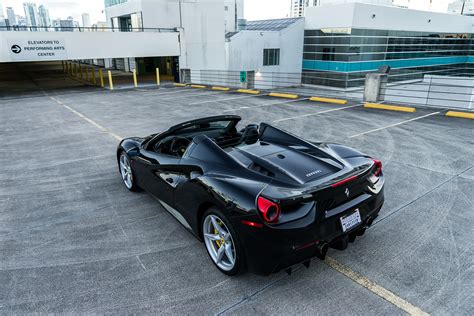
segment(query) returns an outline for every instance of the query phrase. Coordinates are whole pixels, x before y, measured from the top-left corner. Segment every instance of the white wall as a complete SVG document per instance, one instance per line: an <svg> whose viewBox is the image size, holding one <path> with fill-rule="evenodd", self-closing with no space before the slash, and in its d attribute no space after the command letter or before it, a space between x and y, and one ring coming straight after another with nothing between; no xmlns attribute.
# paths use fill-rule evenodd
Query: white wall
<svg viewBox="0 0 474 316"><path fill-rule="evenodd" d="M224 0L224 6L227 7L227 11L224 12L225 16L225 32L233 32L237 30L236 19L235 20L236 12L235 8L237 4L237 19L243 19L244 17L244 1L242 0Z"/></svg>
<svg viewBox="0 0 474 316"><path fill-rule="evenodd" d="M283 85L290 83L301 82L299 74L302 72L302 61L304 37L304 20L301 19L282 31L241 31L232 37L226 44L226 61L227 69L233 71L257 71L255 82L259 81L264 85L273 82L272 86ZM280 48L280 64L276 66L263 66L263 50L266 48ZM272 78L271 72L280 73L288 73L292 75L285 76L279 73L278 78Z"/></svg>
<svg viewBox="0 0 474 316"><path fill-rule="evenodd" d="M308 8L306 12L305 29L337 28L335 27L370 29L397 30L427 32L445 32L468 33L472 32L472 18L467 16L461 16L449 14L405 9L394 7L380 6L358 3L353 3L349 4L320 6ZM371 17L375 14L374 18Z"/></svg>
<svg viewBox="0 0 474 316"><path fill-rule="evenodd" d="M57 58L32 57L24 60L25 61L62 60L69 59L90 59L113 58L136 57L161 56L175 56L179 55L178 32L129 32L52 32L19 32L0 32L0 62L6 62L19 61L11 58L19 58L23 52L17 55L11 52L11 46L17 42L20 43L30 40L34 41L53 40L59 40L65 47L65 51Z"/></svg>
<svg viewBox="0 0 474 316"><path fill-rule="evenodd" d="M224 14L224 4L228 2L233 5L236 0L133 0L126 3L110 7L106 9L107 17L110 24L110 17L116 17L138 12L142 12L144 28L177 28L180 32L180 52L179 57L180 68L207 69L224 69L225 65L225 19L230 17ZM238 8L238 14L243 14L243 0L237 0L237 4L242 6ZM149 56L156 56L158 55L152 54ZM231 8L234 13L234 6ZM232 23L236 19L232 18Z"/></svg>
<svg viewBox="0 0 474 316"><path fill-rule="evenodd" d="M183 24L181 48L182 53L180 57L180 68L203 69L225 69L225 46L224 17L224 5L222 0L196 0L193 2L183 2L181 10L182 14L182 22Z"/></svg>
<svg viewBox="0 0 474 316"><path fill-rule="evenodd" d="M226 42L227 60L227 70L259 70L263 72L301 72L302 64L302 56L304 36L304 23L302 19L288 28L281 31L241 31L232 37ZM280 48L280 65L276 66L263 66L263 48Z"/></svg>

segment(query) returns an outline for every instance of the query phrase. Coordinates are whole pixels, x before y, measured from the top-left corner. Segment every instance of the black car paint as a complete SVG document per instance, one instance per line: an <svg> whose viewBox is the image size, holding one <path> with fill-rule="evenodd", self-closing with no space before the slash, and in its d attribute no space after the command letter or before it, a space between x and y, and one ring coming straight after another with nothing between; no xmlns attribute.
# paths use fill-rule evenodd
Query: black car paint
<svg viewBox="0 0 474 316"><path fill-rule="evenodd" d="M375 189L368 179L373 167L373 159L356 150L339 144L319 143L310 143L296 136L264 123L260 124L260 139L258 143L242 149L244 155L282 171L282 179L272 178L251 170L220 148L214 141L203 135L196 136L182 158L160 155L149 150L150 143L197 122L221 119L235 120L234 128L240 118L236 116L219 116L200 120L195 120L178 125L162 133L146 138L126 138L118 145L117 156L124 150L130 158L132 167L138 185L178 211L189 225L190 231L201 241L201 217L208 208L215 206L225 211L244 246L248 270L261 274L270 274L317 255L314 247L305 247L301 250L296 250L301 245L315 241L333 243L352 232L342 233L339 217L359 209L363 223L361 227L366 225L368 218L376 218L384 201L383 190L384 179L382 174ZM298 176L285 168L292 166L292 162L279 161L280 165L272 165L272 161L257 154L258 146L274 147L293 146L298 152L302 151L334 172L315 175L314 179L303 182L301 170L296 171ZM278 222L273 224L265 223L256 208L256 199L260 194L280 203L290 211L282 214ZM357 174L357 180L340 187L332 188L331 184ZM241 223L243 219L264 224L261 228L250 227ZM346 196L343 191L350 187L351 196Z"/></svg>

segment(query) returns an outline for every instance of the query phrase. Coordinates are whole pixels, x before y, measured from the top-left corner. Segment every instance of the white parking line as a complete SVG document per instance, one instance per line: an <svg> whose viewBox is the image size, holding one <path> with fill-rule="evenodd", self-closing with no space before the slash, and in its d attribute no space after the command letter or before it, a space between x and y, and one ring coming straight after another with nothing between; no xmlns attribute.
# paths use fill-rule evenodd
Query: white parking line
<svg viewBox="0 0 474 316"><path fill-rule="evenodd" d="M75 110L54 97L49 96L49 98L70 111L88 122L97 128L107 133L116 139L120 141L124 138L114 133L110 130L102 126L93 120L89 118L81 113Z"/></svg>
<svg viewBox="0 0 474 316"><path fill-rule="evenodd" d="M224 112L231 112L245 109L249 109L262 107L275 105L291 103L293 102L309 100L309 98L303 98L301 99L293 100L289 100L277 102L273 102L259 105L253 106L245 106L233 109L231 109L223 111Z"/></svg>
<svg viewBox="0 0 474 316"><path fill-rule="evenodd" d="M253 95L241 96L229 98L221 99L217 100L213 100L203 101L191 103L188 105L196 105L209 103L214 102L226 101L240 99L249 98L253 98L268 95L266 94L262 94L260 95Z"/></svg>
<svg viewBox="0 0 474 316"><path fill-rule="evenodd" d="M434 112L426 115L421 116L407 120L393 124L383 127L378 128L364 132L353 135L348 137L349 138L353 138L357 137L371 133L386 129L404 124L409 122L414 121L427 117L438 114L440 114L440 112Z"/></svg>
<svg viewBox="0 0 474 316"><path fill-rule="evenodd" d="M284 121L298 119L306 117L313 116L326 113L343 110L361 106L364 104L357 104L355 105L349 106L332 109L316 112L305 114L297 116L280 119L273 121L273 123L276 123Z"/></svg>
<svg viewBox="0 0 474 316"><path fill-rule="evenodd" d="M369 290L370 291L375 294L394 305L400 309L412 315L429 315L429 314L400 297L388 290L370 280L366 277L354 271L348 267L340 263L331 257L327 256L324 262L332 268L341 273L353 281Z"/></svg>

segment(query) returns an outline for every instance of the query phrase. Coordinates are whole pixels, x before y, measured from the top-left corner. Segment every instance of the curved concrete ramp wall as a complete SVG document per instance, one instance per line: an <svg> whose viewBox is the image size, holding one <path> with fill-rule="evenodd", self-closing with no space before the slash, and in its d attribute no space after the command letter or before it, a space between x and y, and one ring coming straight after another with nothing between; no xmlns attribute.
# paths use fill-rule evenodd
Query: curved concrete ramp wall
<svg viewBox="0 0 474 316"><path fill-rule="evenodd" d="M178 38L179 32L32 32L17 31L13 32L0 32L0 62L42 61L53 60L113 58L137 57L180 56L180 50Z"/></svg>

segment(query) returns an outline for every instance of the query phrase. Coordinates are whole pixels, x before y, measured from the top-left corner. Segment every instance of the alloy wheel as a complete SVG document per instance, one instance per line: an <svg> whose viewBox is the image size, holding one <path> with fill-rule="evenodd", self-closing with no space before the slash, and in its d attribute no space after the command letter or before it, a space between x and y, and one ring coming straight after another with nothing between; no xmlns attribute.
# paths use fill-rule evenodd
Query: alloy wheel
<svg viewBox="0 0 474 316"><path fill-rule="evenodd" d="M209 214L205 219L203 223L203 235L207 250L215 264L221 269L228 272L234 268L236 261L236 256L235 245L231 233L223 221L217 216L213 214Z"/></svg>
<svg viewBox="0 0 474 316"><path fill-rule="evenodd" d="M120 157L120 170L122 177L124 183L128 189L132 189L133 183L133 177L131 168L129 160L125 153L123 153Z"/></svg>

